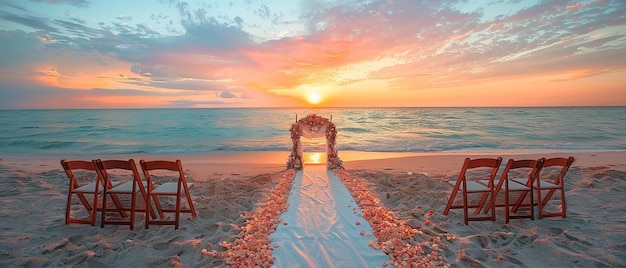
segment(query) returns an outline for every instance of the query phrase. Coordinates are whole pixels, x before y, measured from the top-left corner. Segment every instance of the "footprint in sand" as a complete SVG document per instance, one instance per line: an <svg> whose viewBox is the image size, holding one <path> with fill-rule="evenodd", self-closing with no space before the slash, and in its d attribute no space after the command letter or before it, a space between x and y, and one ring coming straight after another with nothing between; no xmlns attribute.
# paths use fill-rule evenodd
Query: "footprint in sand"
<svg viewBox="0 0 626 268"><path fill-rule="evenodd" d="M75 236L70 236L68 239L70 243L76 244L80 243L80 241L84 239L84 236L82 235L73 235Z"/></svg>
<svg viewBox="0 0 626 268"><path fill-rule="evenodd" d="M593 246L593 244L589 242L582 240L579 239L575 237L570 235L566 232L564 233L563 233L566 238L574 242L577 242L583 244L587 246Z"/></svg>
<svg viewBox="0 0 626 268"><path fill-rule="evenodd" d="M63 248L67 245L68 245L70 241L65 239L63 239L56 243L47 245L42 249L41 254L48 254L52 252Z"/></svg>
<svg viewBox="0 0 626 268"><path fill-rule="evenodd" d="M165 250L169 248L170 246L169 242L160 242L162 243L157 243L153 245L153 248L157 250Z"/></svg>
<svg viewBox="0 0 626 268"><path fill-rule="evenodd" d="M520 235L517 240L516 240L514 244L518 247L522 247L527 245L531 243L531 242L535 239L530 236L526 235Z"/></svg>
<svg viewBox="0 0 626 268"><path fill-rule="evenodd" d="M495 245L499 247L505 247L509 245L510 243L514 241L514 236L512 233L502 232L496 232L498 233L493 233L491 236L491 242Z"/></svg>
<svg viewBox="0 0 626 268"><path fill-rule="evenodd" d="M563 233L563 229L561 228L551 227L553 228L548 228L549 231L554 235L561 235L559 234Z"/></svg>

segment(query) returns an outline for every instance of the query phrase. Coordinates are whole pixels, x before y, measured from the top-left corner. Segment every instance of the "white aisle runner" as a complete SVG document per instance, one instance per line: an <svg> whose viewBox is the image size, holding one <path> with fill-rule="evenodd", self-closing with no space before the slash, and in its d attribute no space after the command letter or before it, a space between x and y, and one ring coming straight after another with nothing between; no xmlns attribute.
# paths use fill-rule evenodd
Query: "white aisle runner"
<svg viewBox="0 0 626 268"><path fill-rule="evenodd" d="M389 262L388 256L381 251L369 247L369 242L373 240L372 230L368 222L354 213L354 207L360 215L358 207L346 188L333 171L327 171L325 165L306 165L302 171L298 171L294 180L294 186L288 199L290 205L287 211L282 215L282 219L286 224L281 223L271 237L274 245L279 246L273 249L274 267L381 267L382 262ZM361 231L365 232L365 236L361 236Z"/></svg>

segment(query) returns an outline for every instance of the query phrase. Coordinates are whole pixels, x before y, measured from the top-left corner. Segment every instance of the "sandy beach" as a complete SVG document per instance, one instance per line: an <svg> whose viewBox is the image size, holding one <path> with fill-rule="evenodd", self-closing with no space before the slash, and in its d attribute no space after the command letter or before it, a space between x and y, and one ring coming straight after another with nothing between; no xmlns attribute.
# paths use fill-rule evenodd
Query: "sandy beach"
<svg viewBox="0 0 626 268"><path fill-rule="evenodd" d="M362 181L362 186L380 199L383 205L412 227L419 226L424 235L441 239L444 264L457 267L626 267L626 212L623 208L626 172L626 152L597 152L510 154L496 153L454 154L384 153L340 152L346 172L353 179ZM0 160L0 194L2 198L0 244L0 267L76 266L81 267L225 267L223 242L230 243L235 240L245 222L241 215L255 211L261 203L266 202L269 194L286 172L285 163L288 152L223 152L211 154L172 156L132 156L136 159L181 159L189 181L196 184L191 193L199 216L193 219L183 215L180 229L174 230L173 226L152 226L147 230L143 228L143 215L137 217L138 225L133 231L126 226L93 226L81 224L64 225L64 218L68 180L57 159L20 159L4 158ZM496 221L471 222L464 225L462 210L453 210L446 217L442 213L451 190L447 181L457 175L465 157L501 156L505 159L535 159L541 157L571 156L577 158L566 177L567 218L516 219L505 225L503 208L498 208ZM427 212L434 211L428 224L424 224ZM202 254L215 251L219 254Z"/></svg>

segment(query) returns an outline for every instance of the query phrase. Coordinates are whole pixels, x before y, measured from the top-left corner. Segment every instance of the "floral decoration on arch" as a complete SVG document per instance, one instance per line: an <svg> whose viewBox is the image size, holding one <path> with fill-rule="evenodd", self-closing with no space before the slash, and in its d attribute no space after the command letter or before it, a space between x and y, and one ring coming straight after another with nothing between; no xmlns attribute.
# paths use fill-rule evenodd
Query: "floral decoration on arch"
<svg viewBox="0 0 626 268"><path fill-rule="evenodd" d="M297 121L291 126L290 130L293 147L287 162L287 169L302 169L303 165L303 161L301 153L299 150L300 143L300 139L304 132L309 133L316 133L325 127L327 132L325 134L327 146L326 150L327 158L327 169L343 169L342 160L338 157L338 153L336 147L336 136L337 132L336 127L329 119L313 114L309 114L308 116ZM303 125L306 129L302 129Z"/></svg>

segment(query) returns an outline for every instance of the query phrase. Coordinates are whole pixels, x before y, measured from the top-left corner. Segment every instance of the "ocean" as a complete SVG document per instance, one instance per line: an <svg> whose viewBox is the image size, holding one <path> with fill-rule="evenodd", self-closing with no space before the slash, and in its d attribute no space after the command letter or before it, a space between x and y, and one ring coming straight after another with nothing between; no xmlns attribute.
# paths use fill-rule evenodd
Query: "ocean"
<svg viewBox="0 0 626 268"><path fill-rule="evenodd" d="M0 110L0 157L66 157L147 154L181 154L225 151L291 151L290 129L296 119L313 113L331 119L337 128L336 146L339 151L392 152L474 152L547 150L552 151L595 151L626 150L626 107L573 107L517 108L334 108L320 109L281 108L193 109L105 109L83 110ZM311 141L306 150L313 151L320 147L319 142Z"/></svg>

